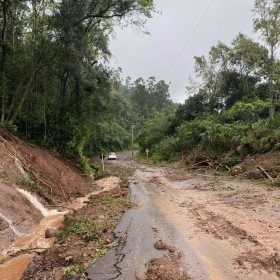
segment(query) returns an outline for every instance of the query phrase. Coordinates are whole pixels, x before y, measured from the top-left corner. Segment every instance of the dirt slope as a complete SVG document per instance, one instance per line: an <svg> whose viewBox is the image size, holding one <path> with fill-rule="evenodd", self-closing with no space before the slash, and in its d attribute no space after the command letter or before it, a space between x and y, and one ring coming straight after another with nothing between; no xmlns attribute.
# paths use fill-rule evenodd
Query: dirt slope
<svg viewBox="0 0 280 280"><path fill-rule="evenodd" d="M0 132L0 156L3 172L1 177L6 176L9 182L20 183L18 179L27 179L26 176L28 176L30 180L39 181L40 185L55 199L64 200L73 197L82 195L88 192L89 189L81 173L69 163L62 159L49 153L49 152L38 148L22 141L12 135L3 129Z"/></svg>
<svg viewBox="0 0 280 280"><path fill-rule="evenodd" d="M57 156L55 156L37 147L26 143L15 137L4 129L0 129L0 190L1 194L0 199L0 252L5 248L15 235L20 235L27 232L33 226L39 222L43 216L39 210L23 195L17 189L24 189L35 196L43 204L54 203L55 205L72 197L82 196L90 192L91 187L84 179L81 173L75 168Z"/></svg>

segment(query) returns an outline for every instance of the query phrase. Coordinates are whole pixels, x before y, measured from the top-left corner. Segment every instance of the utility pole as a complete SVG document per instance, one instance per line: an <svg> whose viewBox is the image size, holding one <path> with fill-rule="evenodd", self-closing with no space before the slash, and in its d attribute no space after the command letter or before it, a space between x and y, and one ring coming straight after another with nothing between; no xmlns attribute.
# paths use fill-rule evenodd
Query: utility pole
<svg viewBox="0 0 280 280"><path fill-rule="evenodd" d="M131 136L131 140L132 154L132 158L134 155L134 125L132 125L132 129L131 133L132 132Z"/></svg>
<svg viewBox="0 0 280 280"><path fill-rule="evenodd" d="M103 172L105 172L105 168L104 159L105 155L104 157L103 152L101 156L102 160L102 168Z"/></svg>

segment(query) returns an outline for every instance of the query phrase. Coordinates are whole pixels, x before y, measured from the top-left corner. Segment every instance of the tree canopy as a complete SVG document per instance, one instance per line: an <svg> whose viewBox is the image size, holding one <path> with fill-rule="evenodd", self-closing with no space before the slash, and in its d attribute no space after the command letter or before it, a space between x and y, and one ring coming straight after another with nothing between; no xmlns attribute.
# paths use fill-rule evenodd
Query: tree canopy
<svg viewBox="0 0 280 280"><path fill-rule="evenodd" d="M55 0L0 0L0 81L1 123L7 127L16 130L20 136L47 147L55 149L71 157L79 158L83 167L87 165L83 156L85 148L101 142L97 138L97 131L108 131L107 135L116 132L116 138L121 134L125 134L118 125L125 117L127 102L119 95L113 93L115 83L119 82L115 72L104 65L110 59L109 38L115 26L121 24L126 25L130 24L143 26L147 18L151 16L154 9L152 0ZM119 148L125 145L121 140L114 140ZM90 150L100 151L102 147L96 146Z"/></svg>

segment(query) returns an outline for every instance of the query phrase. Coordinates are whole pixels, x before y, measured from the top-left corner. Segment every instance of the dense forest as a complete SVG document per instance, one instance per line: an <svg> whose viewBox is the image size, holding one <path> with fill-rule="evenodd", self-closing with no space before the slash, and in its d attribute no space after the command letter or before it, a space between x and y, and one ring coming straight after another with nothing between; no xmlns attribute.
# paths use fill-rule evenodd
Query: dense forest
<svg viewBox="0 0 280 280"><path fill-rule="evenodd" d="M279 111L280 107L279 98L280 74L279 46L280 42L280 1L256 0L254 10L254 31L261 37L261 42L257 42L240 33L232 41L230 45L219 42L209 50L208 54L195 58L195 77L187 88L188 99L174 112L155 113L154 117L146 121L139 132L138 139L142 154L148 147L154 162L183 158L187 160L197 160L208 157L219 158L227 168L234 165L247 155L267 152L280 149L280 116Z"/></svg>
<svg viewBox="0 0 280 280"><path fill-rule="evenodd" d="M86 172L90 172L88 157L105 153L112 149L117 150L127 148L130 143L130 128L133 123L139 123L149 117L149 111L153 108L160 111L171 103L168 92L168 85L151 77L147 82L140 78L134 82L130 81L122 84L119 71L107 67L111 54L109 48L109 42L115 26L135 25L141 29L154 10L153 0L98 0L94 1L84 0L63 0L59 1L47 0L0 0L0 92L1 124L25 140L56 151L65 156L77 160L78 165Z"/></svg>

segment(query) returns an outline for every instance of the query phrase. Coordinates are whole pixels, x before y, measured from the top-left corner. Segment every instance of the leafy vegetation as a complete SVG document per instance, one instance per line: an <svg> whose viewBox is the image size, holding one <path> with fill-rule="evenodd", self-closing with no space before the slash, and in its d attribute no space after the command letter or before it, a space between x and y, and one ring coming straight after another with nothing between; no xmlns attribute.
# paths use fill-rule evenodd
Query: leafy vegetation
<svg viewBox="0 0 280 280"><path fill-rule="evenodd" d="M134 84L122 85L119 76L119 72L107 67L106 63L110 58L109 39L116 26L123 23L143 27L147 18L151 17L154 8L152 0L141 1L137 0L96 0L64 1L36 0L21 1L17 0L2 0L0 5L0 124L11 130L27 140L59 152L65 156L75 159L81 169L89 176L92 170L88 160L89 156L104 154L111 150L119 150L127 148L130 144L130 133L131 125L141 120L144 110L147 117L152 107L160 110L171 103L168 92L168 86L164 81L157 82L154 78L150 78L147 82L139 78ZM124 97L123 91L129 91L129 98Z"/></svg>
<svg viewBox="0 0 280 280"><path fill-rule="evenodd" d="M280 5L278 1L256 0L254 11L254 29L261 34L264 44L255 41L240 33L233 40L230 46L220 42L211 48L207 56L195 57L195 71L197 79L192 79L192 83L186 88L189 95L184 104L179 105L176 111L165 112L154 115L142 125L138 137L142 156L146 156L145 151L148 147L151 157L154 162L183 158L192 158L215 157L225 161L240 162L245 155L263 153L273 150L280 150L280 122L279 83L280 79L279 70L280 61L277 52L280 43L279 38ZM228 166L232 165L228 162Z"/></svg>
<svg viewBox="0 0 280 280"><path fill-rule="evenodd" d="M128 77L124 82L120 78L120 73L106 66L110 58L109 39L115 27L123 22L143 27L147 18L151 17L154 10L153 0L127 0L123 1L109 0L54 1L46 0L2 0L0 4L0 32L1 36L0 53L0 98L1 124L27 140L57 151L69 158L74 159L83 172L88 175L92 175L93 167L89 160L90 156L105 154L111 150L124 150L131 146L131 128L134 127L141 154L148 148L154 161L166 161L199 151L206 156L215 156L229 153L233 156L242 157L247 154L260 153L279 148L279 109L280 61L278 56L280 8L278 1L256 0L254 10L254 29L261 37L261 42L257 42L242 33L237 34L230 45L219 42L209 50L209 54L195 57L195 75L194 82L187 86L188 97L184 104L177 106L170 99L169 84L151 77L146 80L139 78L133 81Z"/></svg>
<svg viewBox="0 0 280 280"><path fill-rule="evenodd" d="M62 230L60 231L59 236L60 239L64 239L73 234L80 233L82 233L84 238L86 241L90 241L99 237L100 232L98 232L97 228L93 221L92 217L88 216L76 216L72 219L66 220Z"/></svg>

